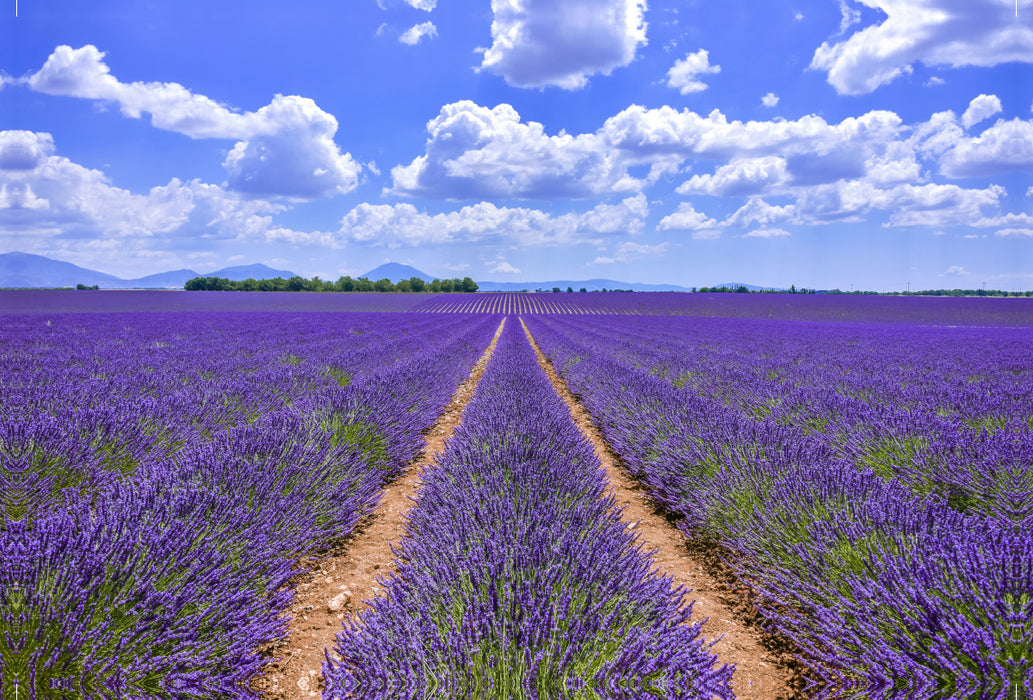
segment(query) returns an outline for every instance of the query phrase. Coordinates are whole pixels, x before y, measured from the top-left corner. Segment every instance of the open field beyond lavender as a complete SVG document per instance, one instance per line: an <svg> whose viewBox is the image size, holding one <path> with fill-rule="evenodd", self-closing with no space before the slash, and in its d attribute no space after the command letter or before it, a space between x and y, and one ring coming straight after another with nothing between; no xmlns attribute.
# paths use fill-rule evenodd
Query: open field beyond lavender
<svg viewBox="0 0 1033 700"><path fill-rule="evenodd" d="M731 659L715 659L700 627L687 622L690 601L655 572L617 516L598 466L539 369L519 318L591 414L615 453L676 520L686 538L716 543L757 601L769 628L791 641L810 670L812 697L1031 697L1033 689L1033 305L1028 300L675 294L281 295L166 292L0 292L0 697L246 698L268 658L261 649L290 633L287 613L299 559L343 540L423 447L423 436L486 348L503 317L509 320L462 424L422 486L384 596L342 628L324 667L324 697L713 698L735 695Z"/></svg>

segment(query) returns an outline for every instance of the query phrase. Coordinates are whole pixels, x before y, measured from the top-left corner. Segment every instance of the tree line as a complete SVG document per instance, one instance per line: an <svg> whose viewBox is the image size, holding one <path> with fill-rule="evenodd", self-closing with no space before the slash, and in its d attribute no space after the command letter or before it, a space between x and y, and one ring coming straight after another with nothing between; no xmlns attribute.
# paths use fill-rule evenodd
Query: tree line
<svg viewBox="0 0 1033 700"><path fill-rule="evenodd" d="M310 280L297 276L286 279L281 277L257 280L253 278L238 281L225 278L204 276L192 278L186 282L184 288L188 291L261 291L306 292L360 292L441 293L472 293L478 291L478 286L471 277L447 279L434 279L429 283L418 277L400 280L397 284L386 278L375 281L362 277L355 279L349 276L340 277L336 282L322 280L317 276Z"/></svg>

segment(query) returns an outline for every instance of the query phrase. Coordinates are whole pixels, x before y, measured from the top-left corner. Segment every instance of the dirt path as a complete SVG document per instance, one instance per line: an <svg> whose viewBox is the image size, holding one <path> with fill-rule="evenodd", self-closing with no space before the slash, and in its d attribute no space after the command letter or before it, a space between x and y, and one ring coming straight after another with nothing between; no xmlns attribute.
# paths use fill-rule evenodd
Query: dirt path
<svg viewBox="0 0 1033 700"><path fill-rule="evenodd" d="M722 638L713 648L722 662L737 665L732 684L737 697L746 700L767 700L796 697L798 692L792 687L795 674L788 666L793 662L768 640L767 649L762 642L766 635L756 624L756 618L742 600L748 592L733 587L715 554L690 541L668 521L664 509L649 498L638 481L628 475L593 424L590 417L541 351L525 324L520 321L543 369L559 395L568 405L572 418L592 445L605 470L619 507L623 506L622 519L635 527L646 551L653 550L654 563L663 573L690 590L689 599L694 599L693 620L708 619L701 630L708 640Z"/></svg>
<svg viewBox="0 0 1033 700"><path fill-rule="evenodd" d="M474 367L470 375L456 391L439 419L426 435L426 448L404 475L385 487L376 510L361 521L354 531L325 557L301 562L312 570L297 580L296 597L290 611L292 617L289 636L284 642L268 651L281 660L265 667L263 675L255 679L251 686L266 700L290 700L320 696L323 687L322 666L325 648L331 648L345 616L368 608L363 601L377 596L382 590L376 579L394 570L394 557L390 545L400 543L407 513L420 487L420 475L425 467L433 465L458 424L502 332L503 320L490 344Z"/></svg>

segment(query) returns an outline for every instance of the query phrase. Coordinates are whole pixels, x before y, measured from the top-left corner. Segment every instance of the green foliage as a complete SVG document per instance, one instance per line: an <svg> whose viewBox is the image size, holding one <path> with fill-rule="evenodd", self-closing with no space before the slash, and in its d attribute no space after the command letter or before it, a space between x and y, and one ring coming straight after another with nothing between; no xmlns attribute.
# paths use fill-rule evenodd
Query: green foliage
<svg viewBox="0 0 1033 700"><path fill-rule="evenodd" d="M385 438L375 426L362 422L351 422L338 415L331 415L323 419L321 427L329 433L331 443L335 446L350 446L358 449L365 454L370 465L378 468L386 466L387 450L387 443Z"/></svg>
<svg viewBox="0 0 1033 700"><path fill-rule="evenodd" d="M878 441L871 445L860 458L861 465L871 468L879 477L888 480L892 479L898 471L904 470L909 471L913 468L915 456L928 448L928 442L923 436L913 436L899 437L891 436Z"/></svg>
<svg viewBox="0 0 1033 700"><path fill-rule="evenodd" d="M327 292L436 293L476 293L479 288L476 282L469 277L444 280L436 279L428 283L416 276L395 284L386 278L374 282L364 278L353 279L349 276L343 276L335 282L323 281L318 276L310 280L296 276L286 280L281 277L259 280L251 278L241 281L237 281L216 277L195 277L185 283L184 289L188 291L258 291Z"/></svg>

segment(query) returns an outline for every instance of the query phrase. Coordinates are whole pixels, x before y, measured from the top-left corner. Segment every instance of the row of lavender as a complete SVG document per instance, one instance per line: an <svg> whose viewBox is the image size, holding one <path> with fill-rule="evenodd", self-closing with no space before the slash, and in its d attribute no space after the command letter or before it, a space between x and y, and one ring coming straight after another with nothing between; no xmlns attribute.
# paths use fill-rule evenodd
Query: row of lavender
<svg viewBox="0 0 1033 700"><path fill-rule="evenodd" d="M407 309L414 312L445 312L474 313L497 309L504 313L528 314L657 315L708 317L726 319L774 319L847 323L879 323L897 325L981 326L986 325L1025 327L1033 326L1033 300L1025 298L965 298L833 295L654 292L482 293L474 294L411 295L415 302Z"/></svg>
<svg viewBox="0 0 1033 700"><path fill-rule="evenodd" d="M621 522L600 464L541 370L520 326L510 317L474 397L438 465L427 471L398 556L399 573L385 582L386 591L359 620L349 620L324 668L327 698L386 698L729 698L731 669L717 664L695 625L687 624L691 606L682 605L683 592L651 570L650 559L635 546L635 536Z"/></svg>
<svg viewBox="0 0 1033 700"><path fill-rule="evenodd" d="M618 325L600 318L551 317L528 320L541 347L582 398L613 446L660 500L682 516L687 534L711 538L728 547L744 580L752 582L771 624L794 640L825 680L827 694L872 697L1029 697L1033 655L1032 427L1029 400L1032 361L1029 331L1018 329L930 329L705 319L622 319Z"/></svg>
<svg viewBox="0 0 1033 700"><path fill-rule="evenodd" d="M423 448L422 437L490 339L498 319L443 320L411 315L250 313L246 314L114 314L4 316L0 355L0 696L32 698L255 697L246 685L263 664L260 646L284 636L297 558L347 534L361 516L375 505L382 484Z"/></svg>

